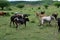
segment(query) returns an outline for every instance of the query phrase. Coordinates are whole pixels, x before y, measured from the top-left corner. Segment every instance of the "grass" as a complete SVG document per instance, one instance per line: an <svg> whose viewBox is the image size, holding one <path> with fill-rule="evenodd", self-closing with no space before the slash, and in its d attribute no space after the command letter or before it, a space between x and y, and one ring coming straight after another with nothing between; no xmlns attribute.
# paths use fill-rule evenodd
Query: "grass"
<svg viewBox="0 0 60 40"><path fill-rule="evenodd" d="M45 10L46 14L49 15L51 14L49 13L52 13L56 11L56 12L60 13L60 9L53 6L51 6L47 9L45 9L44 8L43 6L41 9L37 10L38 9L36 8L40 6L35 7L34 6L28 7L28 6L22 9L19 9L15 7L11 6L11 7L13 10L8 12L12 12L13 11L14 12L18 11L19 12L30 14L32 15L30 17L29 15L30 21L33 21L34 19L35 23L27 22L27 26L26 29L24 25L20 25L18 28L18 30L16 30L15 26L12 25L12 27L9 26L10 18L10 16L4 16L6 17L0 16L0 40L60 40L60 34L58 32L58 27L54 25L53 24L52 22L52 24L53 26L38 26L39 22L35 15L35 12L33 11L41 11L44 9ZM31 8L33 7L33 10Z"/></svg>

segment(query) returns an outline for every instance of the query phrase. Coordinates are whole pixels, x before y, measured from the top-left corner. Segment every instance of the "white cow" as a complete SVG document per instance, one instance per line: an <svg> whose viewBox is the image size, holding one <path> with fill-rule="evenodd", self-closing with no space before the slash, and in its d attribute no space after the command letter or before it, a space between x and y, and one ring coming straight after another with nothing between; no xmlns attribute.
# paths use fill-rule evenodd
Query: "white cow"
<svg viewBox="0 0 60 40"><path fill-rule="evenodd" d="M45 17L41 17L40 21L43 26L44 22L49 22L49 25L54 18L54 20L56 19L52 16L43 16Z"/></svg>

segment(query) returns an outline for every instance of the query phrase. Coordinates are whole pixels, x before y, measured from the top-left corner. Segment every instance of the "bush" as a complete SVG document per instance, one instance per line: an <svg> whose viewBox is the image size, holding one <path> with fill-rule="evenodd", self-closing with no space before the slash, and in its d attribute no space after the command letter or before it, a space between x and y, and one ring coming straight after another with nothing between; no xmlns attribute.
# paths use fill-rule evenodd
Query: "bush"
<svg viewBox="0 0 60 40"><path fill-rule="evenodd" d="M6 16L10 16L10 13L6 12Z"/></svg>
<svg viewBox="0 0 60 40"><path fill-rule="evenodd" d="M14 14L14 12L11 12L11 14Z"/></svg>
<svg viewBox="0 0 60 40"><path fill-rule="evenodd" d="M33 11L33 8L32 9Z"/></svg>
<svg viewBox="0 0 60 40"><path fill-rule="evenodd" d="M46 4L43 6L47 9L48 9L48 5Z"/></svg>
<svg viewBox="0 0 60 40"><path fill-rule="evenodd" d="M10 8L8 8L8 10L13 10Z"/></svg>
<svg viewBox="0 0 60 40"><path fill-rule="evenodd" d="M35 23L36 22L32 20L31 23Z"/></svg>
<svg viewBox="0 0 60 40"><path fill-rule="evenodd" d="M19 8L23 8L24 6L24 4L17 4L16 6Z"/></svg>
<svg viewBox="0 0 60 40"><path fill-rule="evenodd" d="M52 4L55 5L58 9L60 6L60 2L56 2Z"/></svg>
<svg viewBox="0 0 60 40"><path fill-rule="evenodd" d="M37 8L40 9L40 7Z"/></svg>

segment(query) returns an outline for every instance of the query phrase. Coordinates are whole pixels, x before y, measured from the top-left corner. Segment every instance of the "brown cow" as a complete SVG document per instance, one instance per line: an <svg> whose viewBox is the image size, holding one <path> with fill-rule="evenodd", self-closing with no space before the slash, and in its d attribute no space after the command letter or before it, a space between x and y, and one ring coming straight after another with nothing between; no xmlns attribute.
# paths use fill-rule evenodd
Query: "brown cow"
<svg viewBox="0 0 60 40"><path fill-rule="evenodd" d="M0 16L3 16L7 14L4 12L0 12Z"/></svg>
<svg viewBox="0 0 60 40"><path fill-rule="evenodd" d="M37 11L36 16L40 18L46 16L45 13L45 12L38 13Z"/></svg>
<svg viewBox="0 0 60 40"><path fill-rule="evenodd" d="M45 14L45 12L38 13L37 11L36 15L38 19L40 24L41 24L41 18L48 15Z"/></svg>

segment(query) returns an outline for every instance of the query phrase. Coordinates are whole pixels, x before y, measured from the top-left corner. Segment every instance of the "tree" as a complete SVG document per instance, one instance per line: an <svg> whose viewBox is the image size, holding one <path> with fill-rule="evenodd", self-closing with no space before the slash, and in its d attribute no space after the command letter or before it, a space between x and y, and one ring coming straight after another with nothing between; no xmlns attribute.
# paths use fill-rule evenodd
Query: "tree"
<svg viewBox="0 0 60 40"><path fill-rule="evenodd" d="M41 0L45 3L43 4L52 4L53 0Z"/></svg>
<svg viewBox="0 0 60 40"><path fill-rule="evenodd" d="M11 4L7 1L0 1L0 6L2 9L3 11L4 7L10 6L9 5Z"/></svg>
<svg viewBox="0 0 60 40"><path fill-rule="evenodd" d="M53 5L57 6L58 9L60 6L60 2L56 1L58 2L54 2Z"/></svg>
<svg viewBox="0 0 60 40"><path fill-rule="evenodd" d="M49 5L53 3L53 0L42 0L43 2L44 7L47 9L49 6Z"/></svg>

